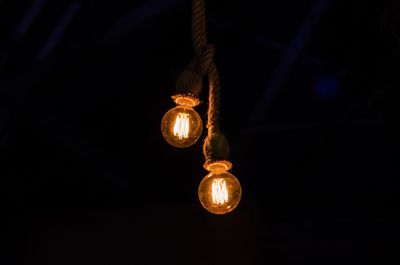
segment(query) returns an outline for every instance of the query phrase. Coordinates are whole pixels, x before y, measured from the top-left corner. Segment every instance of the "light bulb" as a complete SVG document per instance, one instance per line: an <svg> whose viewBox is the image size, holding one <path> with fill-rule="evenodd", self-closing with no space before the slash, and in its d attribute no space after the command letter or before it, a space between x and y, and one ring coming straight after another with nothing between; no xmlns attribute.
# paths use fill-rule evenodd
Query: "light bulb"
<svg viewBox="0 0 400 265"><path fill-rule="evenodd" d="M225 214L232 211L236 208L240 201L242 192L240 184L236 177L231 174L224 169L220 167L215 167L215 170L211 171L208 175L204 177L199 186L198 193L199 199L203 207L210 212L216 214Z"/></svg>
<svg viewBox="0 0 400 265"><path fill-rule="evenodd" d="M199 115L193 108L196 104L196 102L190 98L186 97L180 97L175 99L175 102L179 105L167 112L162 119L161 128L162 134L164 138L167 142L173 146L181 148L192 146L198 140L201 135L202 131L202 121Z"/></svg>

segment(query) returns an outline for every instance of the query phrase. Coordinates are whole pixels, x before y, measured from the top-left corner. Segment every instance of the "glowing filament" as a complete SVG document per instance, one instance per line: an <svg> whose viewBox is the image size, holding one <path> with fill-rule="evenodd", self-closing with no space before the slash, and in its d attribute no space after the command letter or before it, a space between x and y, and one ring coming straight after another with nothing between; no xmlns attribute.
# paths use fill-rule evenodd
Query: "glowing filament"
<svg viewBox="0 0 400 265"><path fill-rule="evenodd" d="M215 204L222 205L228 202L228 193L225 180L223 179L214 179L212 185L212 199Z"/></svg>
<svg viewBox="0 0 400 265"><path fill-rule="evenodd" d="M185 113L179 113L177 117L176 118L174 126L173 131L174 136L177 136L180 140L183 138L188 138L189 130L189 114Z"/></svg>

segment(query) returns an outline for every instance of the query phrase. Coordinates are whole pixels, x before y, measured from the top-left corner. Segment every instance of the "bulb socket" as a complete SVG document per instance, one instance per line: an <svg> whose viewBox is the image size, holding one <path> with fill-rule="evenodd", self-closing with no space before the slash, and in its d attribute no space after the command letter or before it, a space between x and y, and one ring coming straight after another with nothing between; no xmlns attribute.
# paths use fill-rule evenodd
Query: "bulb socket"
<svg viewBox="0 0 400 265"><path fill-rule="evenodd" d="M193 97L198 99L200 95L203 84L203 80L202 75L198 73L191 69L185 69L181 74L178 79L176 83L176 89L177 93L176 94L184 95Z"/></svg>
<svg viewBox="0 0 400 265"><path fill-rule="evenodd" d="M228 171L232 168L232 164L230 161L224 160L219 160L221 161L217 161L209 163L205 163L204 166L205 169L211 172L216 171Z"/></svg>
<svg viewBox="0 0 400 265"><path fill-rule="evenodd" d="M194 107L200 104L200 102L199 98L189 94L180 94L172 96L173 101L178 105L189 107L193 108Z"/></svg>
<svg viewBox="0 0 400 265"><path fill-rule="evenodd" d="M233 165L228 161L229 155L229 144L226 138L223 134L219 133L215 133L208 136L205 140L203 147L203 152L206 160L203 166L206 170L212 171L216 168L227 168L224 170L229 170Z"/></svg>

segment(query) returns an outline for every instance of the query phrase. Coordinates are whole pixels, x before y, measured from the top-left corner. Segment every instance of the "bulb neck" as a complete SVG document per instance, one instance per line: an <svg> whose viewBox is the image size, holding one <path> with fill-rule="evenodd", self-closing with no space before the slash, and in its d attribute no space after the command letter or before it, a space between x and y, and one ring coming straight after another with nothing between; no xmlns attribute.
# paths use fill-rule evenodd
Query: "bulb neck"
<svg viewBox="0 0 400 265"><path fill-rule="evenodd" d="M193 96L189 94L188 95L180 94L178 95L176 95L172 96L173 101L178 105L179 105L192 108L200 104L200 100L196 97Z"/></svg>

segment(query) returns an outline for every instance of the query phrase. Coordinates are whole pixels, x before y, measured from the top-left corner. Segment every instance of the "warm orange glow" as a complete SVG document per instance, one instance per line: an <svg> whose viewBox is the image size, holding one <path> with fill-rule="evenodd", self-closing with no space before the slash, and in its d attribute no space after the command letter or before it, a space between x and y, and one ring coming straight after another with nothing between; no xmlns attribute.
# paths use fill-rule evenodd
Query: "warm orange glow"
<svg viewBox="0 0 400 265"><path fill-rule="evenodd" d="M198 105L199 105L200 102L199 99L193 97L187 96L183 96L179 95L177 96L173 96L173 99L177 105L179 105L189 107L194 107Z"/></svg>
<svg viewBox="0 0 400 265"><path fill-rule="evenodd" d="M217 170L227 171L231 169L232 167L232 163L228 161L224 160L223 161L219 161L210 163L205 165L205 168L209 171L219 171Z"/></svg>
<svg viewBox="0 0 400 265"><path fill-rule="evenodd" d="M225 214L235 209L240 202L242 193L240 184L238 180L233 175L226 171L223 170L211 171L206 177L204 177L199 186L198 193L199 199L203 207L210 212L216 214Z"/></svg>
<svg viewBox="0 0 400 265"><path fill-rule="evenodd" d="M179 113L176 118L175 123L173 130L173 134L181 140L183 138L188 138L189 130L189 114L185 113Z"/></svg>
<svg viewBox="0 0 400 265"><path fill-rule="evenodd" d="M228 202L228 193L225 180L223 179L214 179L212 183L212 198L213 202L219 205L222 205Z"/></svg>
<svg viewBox="0 0 400 265"><path fill-rule="evenodd" d="M198 140L201 135L202 131L202 121L200 117L194 109L190 107L182 106L176 106L176 107L168 111L164 116L161 123L161 131L164 138L167 142L173 146L181 148L192 146Z"/></svg>

